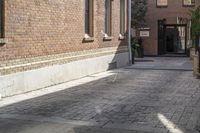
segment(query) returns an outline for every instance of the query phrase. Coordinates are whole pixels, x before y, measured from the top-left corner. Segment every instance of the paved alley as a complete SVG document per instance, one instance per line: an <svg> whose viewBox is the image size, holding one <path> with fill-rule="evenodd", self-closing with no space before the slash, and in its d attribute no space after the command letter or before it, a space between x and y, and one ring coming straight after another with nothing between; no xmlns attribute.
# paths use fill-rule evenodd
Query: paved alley
<svg viewBox="0 0 200 133"><path fill-rule="evenodd" d="M177 58L173 57L148 57L150 58L137 59L135 65L126 68L110 71L110 75L100 79L72 87L56 92L3 106L1 104L4 100L0 102L0 133L200 133L200 80L194 78L192 72L191 63L188 58L182 57ZM94 76L88 76L92 78Z"/></svg>

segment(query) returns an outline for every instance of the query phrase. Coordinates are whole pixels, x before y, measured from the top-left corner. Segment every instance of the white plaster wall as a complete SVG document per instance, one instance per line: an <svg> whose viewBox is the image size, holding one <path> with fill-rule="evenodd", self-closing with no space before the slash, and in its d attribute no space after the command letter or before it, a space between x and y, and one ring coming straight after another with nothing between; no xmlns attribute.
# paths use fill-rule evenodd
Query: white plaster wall
<svg viewBox="0 0 200 133"><path fill-rule="evenodd" d="M35 90L43 88L57 84L65 82L83 77L89 75L96 73L102 72L107 70L108 68L109 63L116 62L117 62L117 67L119 68L120 67L127 66L129 61L128 60L128 53L119 53L121 54L116 54L105 56L77 61L61 65L56 65L43 68L35 70L28 71L26 72L22 72L4 76L0 76L0 96L5 97L18 94Z"/></svg>

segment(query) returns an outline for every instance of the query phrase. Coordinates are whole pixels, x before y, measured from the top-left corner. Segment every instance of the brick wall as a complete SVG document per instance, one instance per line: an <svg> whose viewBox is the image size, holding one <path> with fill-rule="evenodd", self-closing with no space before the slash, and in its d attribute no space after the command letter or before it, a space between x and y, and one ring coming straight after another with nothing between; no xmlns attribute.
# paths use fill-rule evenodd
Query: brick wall
<svg viewBox="0 0 200 133"><path fill-rule="evenodd" d="M41 57L40 61L43 61L50 57L55 58L59 58L59 55L63 55L65 53L77 52L78 55L82 51L88 51L91 53L98 49L110 47L116 47L115 52L121 46L126 46L126 40L119 40L120 26L120 0L116 0L112 1L113 8L112 9L112 27L113 39L110 41L103 41L103 36L101 32L104 28L104 0L94 0L94 42L83 42L84 34L84 0L14 0L5 0L5 37L8 43L4 45L0 45L0 69L2 72L2 74L17 72L17 70L13 69L8 72L5 72L6 68L12 68L13 65L17 65L19 64L23 66L24 63L31 63ZM29 70L34 68L29 68L19 67L19 71ZM45 66L44 63L40 66Z"/></svg>
<svg viewBox="0 0 200 133"><path fill-rule="evenodd" d="M188 18L189 18L188 11L189 13L189 9L194 9L195 7L187 7L183 6L183 0L168 0L168 7L164 8L157 8L156 5L156 0L148 0L148 9L147 13L146 18L147 25L151 28L150 33L150 37L144 39L144 44L145 54L148 55L157 55L158 48L157 45L157 38L158 34L157 32L158 30L157 23L158 25L157 20L161 19L166 18L167 22L167 24L175 24L177 20L177 17ZM196 0L196 7L199 5L200 5L200 1L198 0Z"/></svg>

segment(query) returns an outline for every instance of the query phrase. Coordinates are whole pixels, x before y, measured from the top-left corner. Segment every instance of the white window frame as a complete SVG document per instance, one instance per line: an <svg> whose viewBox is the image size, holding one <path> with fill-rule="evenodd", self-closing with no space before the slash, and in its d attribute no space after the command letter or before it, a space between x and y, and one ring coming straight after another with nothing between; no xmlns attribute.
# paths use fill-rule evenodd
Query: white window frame
<svg viewBox="0 0 200 133"><path fill-rule="evenodd" d="M195 6L196 1L194 0L183 0L183 6Z"/></svg>
<svg viewBox="0 0 200 133"><path fill-rule="evenodd" d="M168 7L168 0L156 0L156 6L159 7Z"/></svg>

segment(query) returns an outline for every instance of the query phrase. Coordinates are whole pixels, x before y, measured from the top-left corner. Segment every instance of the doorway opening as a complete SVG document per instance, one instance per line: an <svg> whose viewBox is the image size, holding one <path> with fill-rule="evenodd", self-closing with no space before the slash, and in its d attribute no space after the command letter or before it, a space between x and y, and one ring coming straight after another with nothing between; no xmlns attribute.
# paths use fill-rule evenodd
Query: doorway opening
<svg viewBox="0 0 200 133"><path fill-rule="evenodd" d="M182 25L178 24L174 24L176 25L164 25L166 30L165 36L164 40L165 38L166 48L166 53L182 54L186 54L186 47L187 37L186 39L187 35L186 34L187 27L186 23L185 25L181 24Z"/></svg>
<svg viewBox="0 0 200 133"><path fill-rule="evenodd" d="M187 46L187 24L165 24L165 22L163 21L158 21L158 55L171 54L186 54Z"/></svg>

